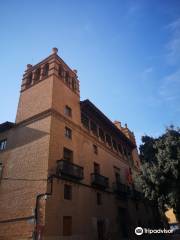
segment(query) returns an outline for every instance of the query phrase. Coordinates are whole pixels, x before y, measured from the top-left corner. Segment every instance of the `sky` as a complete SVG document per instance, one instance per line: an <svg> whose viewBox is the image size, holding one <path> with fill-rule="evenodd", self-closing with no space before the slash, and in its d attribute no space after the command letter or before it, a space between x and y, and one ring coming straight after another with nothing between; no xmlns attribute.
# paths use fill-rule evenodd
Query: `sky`
<svg viewBox="0 0 180 240"><path fill-rule="evenodd" d="M22 76L28 63L34 64L51 54L52 47L57 47L59 56L73 69L77 69L80 82L80 88L81 100L88 98L92 102L113 121L118 119L124 126L125 122L134 133L139 145L141 141L141 136L146 134L151 136L158 137L170 123L180 127L180 0L170 0L90 0L72 0L42 1L0 0L0 91L1 95L0 114L0 123L7 121L15 121L17 107Z"/></svg>

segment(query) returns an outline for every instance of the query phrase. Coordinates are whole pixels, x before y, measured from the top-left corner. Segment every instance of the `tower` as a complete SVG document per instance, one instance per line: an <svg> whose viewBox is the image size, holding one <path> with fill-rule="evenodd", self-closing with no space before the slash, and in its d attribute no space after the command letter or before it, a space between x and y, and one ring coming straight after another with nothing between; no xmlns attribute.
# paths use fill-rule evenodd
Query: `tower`
<svg viewBox="0 0 180 240"><path fill-rule="evenodd" d="M8 180L2 182L0 190L1 197L0 198L0 221L2 220L0 232L0 236L6 237L15 236L19 239L22 237L25 239L31 237L34 230L37 214L36 210L37 206L38 197L49 191L49 186L48 177L55 173L56 165L56 161L62 158L63 146L62 148L61 140L64 135L64 121L67 121L66 125L72 123L75 125L80 124L80 108L79 83L76 70L71 70L63 60L57 55L58 49L53 47L52 54L34 66L28 64L22 79L21 89L15 124L4 133L7 140L7 150L0 155L3 160L3 178ZM41 221L44 225L46 207L44 202L40 208Z"/></svg>
<svg viewBox="0 0 180 240"><path fill-rule="evenodd" d="M27 68L23 76L20 96L19 103L17 111L16 122L18 124L29 119L52 110L56 111L59 113L63 113L64 109L64 103L71 105L76 108L74 111L75 116L73 116L73 120L77 123L81 122L80 121L79 96L79 82L77 78L77 70L71 70L65 63L57 54L58 50L57 48L52 48L52 54L39 63L33 66L30 64L27 65Z"/></svg>

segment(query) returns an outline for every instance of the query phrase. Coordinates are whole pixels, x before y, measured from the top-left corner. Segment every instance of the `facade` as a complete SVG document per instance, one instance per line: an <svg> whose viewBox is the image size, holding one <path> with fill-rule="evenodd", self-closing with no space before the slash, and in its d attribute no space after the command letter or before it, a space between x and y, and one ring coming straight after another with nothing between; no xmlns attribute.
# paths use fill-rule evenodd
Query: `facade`
<svg viewBox="0 0 180 240"><path fill-rule="evenodd" d="M174 213L172 208L170 209L168 209L165 213L166 216L169 224L172 225L174 225L179 224L177 219Z"/></svg>
<svg viewBox="0 0 180 240"><path fill-rule="evenodd" d="M0 239L50 239L85 240L126 239L134 239L134 227L139 226L153 226L158 218L156 208L151 203L144 199L134 182L134 175L138 173L140 164L134 136L127 126L122 127L119 121L112 122L93 104L88 100L80 101L79 83L76 70L70 69L67 65L57 54L57 50L55 47L51 55L39 63L33 66L28 64L23 77L16 119L15 123L5 122L0 125Z"/></svg>

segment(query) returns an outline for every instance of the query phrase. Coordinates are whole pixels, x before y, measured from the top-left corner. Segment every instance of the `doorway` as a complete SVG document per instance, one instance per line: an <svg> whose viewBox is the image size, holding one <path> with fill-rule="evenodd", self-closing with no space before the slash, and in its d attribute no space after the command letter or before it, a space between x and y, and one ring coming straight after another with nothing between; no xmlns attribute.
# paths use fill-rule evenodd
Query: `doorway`
<svg viewBox="0 0 180 240"><path fill-rule="evenodd" d="M118 225L118 229L121 234L121 235L123 238L127 238L128 236L128 216L127 209L125 208L119 207L118 210L118 219L117 217Z"/></svg>
<svg viewBox="0 0 180 240"><path fill-rule="evenodd" d="M97 223L97 228L98 240L105 240L105 221L103 220L98 220Z"/></svg>

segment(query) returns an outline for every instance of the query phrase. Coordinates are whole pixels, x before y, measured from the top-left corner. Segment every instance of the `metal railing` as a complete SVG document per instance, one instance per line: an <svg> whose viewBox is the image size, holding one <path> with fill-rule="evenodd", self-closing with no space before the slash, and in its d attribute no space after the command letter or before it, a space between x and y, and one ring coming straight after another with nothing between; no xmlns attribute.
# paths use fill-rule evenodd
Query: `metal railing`
<svg viewBox="0 0 180 240"><path fill-rule="evenodd" d="M132 189L131 192L131 197L136 200L140 200L144 198L144 196L142 192L135 190L137 189Z"/></svg>
<svg viewBox="0 0 180 240"><path fill-rule="evenodd" d="M92 185L98 186L105 189L106 188L108 188L109 184L109 179L106 177L102 175L96 173L92 173L91 176L91 181Z"/></svg>
<svg viewBox="0 0 180 240"><path fill-rule="evenodd" d="M67 177L72 178L78 180L82 180L84 178L83 167L82 167L67 160L61 159L63 160L58 160L57 163L57 176L62 177Z"/></svg>
<svg viewBox="0 0 180 240"><path fill-rule="evenodd" d="M120 196L125 197L127 197L129 195L130 191L129 187L127 185L123 184L120 182L116 182L114 183L113 184L113 188L114 192Z"/></svg>

